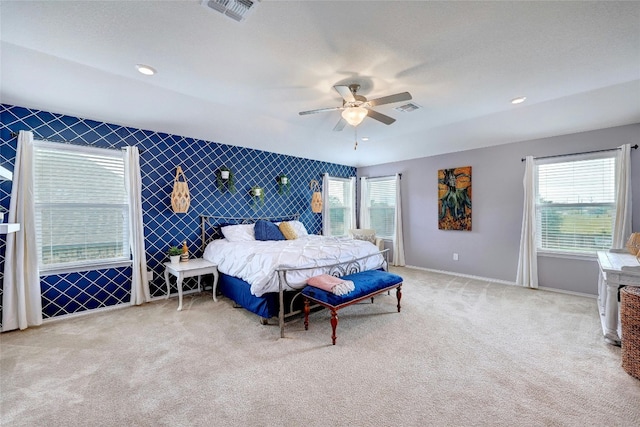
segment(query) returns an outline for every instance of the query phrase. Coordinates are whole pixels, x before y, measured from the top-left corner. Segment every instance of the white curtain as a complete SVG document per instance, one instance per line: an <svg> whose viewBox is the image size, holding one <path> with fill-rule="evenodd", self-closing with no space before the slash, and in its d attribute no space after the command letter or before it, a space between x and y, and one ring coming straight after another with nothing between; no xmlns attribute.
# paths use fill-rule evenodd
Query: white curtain
<svg viewBox="0 0 640 427"><path fill-rule="evenodd" d="M532 156L526 156L525 174L523 182L524 186L524 198L522 227L516 283L525 287L538 288L537 258L536 241L536 227L535 204L536 191L535 188L535 164Z"/></svg>
<svg viewBox="0 0 640 427"><path fill-rule="evenodd" d="M616 213L614 225L612 248L617 249L624 248L627 241L632 231L631 224L632 212L631 179L630 144L623 144L620 148L616 161Z"/></svg>
<svg viewBox="0 0 640 427"><path fill-rule="evenodd" d="M349 190L351 194L349 218L350 224L345 228L345 232L348 236L349 229L353 229L356 228L356 177L351 177L349 180Z"/></svg>
<svg viewBox="0 0 640 427"><path fill-rule="evenodd" d="M330 236L330 217L329 194L329 173L324 173L322 181L322 197L323 201L322 214L322 234L325 236Z"/></svg>
<svg viewBox="0 0 640 427"><path fill-rule="evenodd" d="M139 305L150 300L150 292L147 274L147 268L142 213L141 190L141 177L139 159L139 151L137 147L126 147L124 156L125 174L125 183L129 205L129 238L132 255L132 270L131 305Z"/></svg>
<svg viewBox="0 0 640 427"><path fill-rule="evenodd" d="M42 324L42 307L35 228L34 175L33 161L34 153L32 132L20 131L18 138L17 153L14 168L8 223L20 223L20 231L7 235L5 257L2 314L2 330L26 329L28 327Z"/></svg>
<svg viewBox="0 0 640 427"><path fill-rule="evenodd" d="M405 266L405 255L403 239L402 209L401 186L401 178L399 174L395 174L396 192L395 221L395 232L393 246L393 254L392 265L397 266Z"/></svg>
<svg viewBox="0 0 640 427"><path fill-rule="evenodd" d="M369 200L369 194L368 181L367 177L360 177L360 200L359 223L359 228L364 229L370 228Z"/></svg>

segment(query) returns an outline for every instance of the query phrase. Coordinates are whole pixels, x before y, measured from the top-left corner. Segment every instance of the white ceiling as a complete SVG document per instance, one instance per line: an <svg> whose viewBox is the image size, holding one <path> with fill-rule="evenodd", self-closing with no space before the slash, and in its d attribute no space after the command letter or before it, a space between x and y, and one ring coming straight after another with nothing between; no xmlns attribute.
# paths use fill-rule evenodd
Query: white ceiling
<svg viewBox="0 0 640 427"><path fill-rule="evenodd" d="M640 122L640 2L520 2L262 1L244 23L238 23L202 6L199 0L177 1L0 1L1 72L1 102L112 123L354 166L364 166L549 136ZM408 90L422 109L407 114L392 109L403 102L374 108L398 120L389 127L367 117L358 128L358 137L370 137L354 151L354 130L348 125L343 132L332 131L340 116L338 111L300 117L299 111L342 105L334 84L360 83L360 93L370 99ZM159 72L151 77L140 75L134 67L138 62L154 66ZM518 96L527 96L527 102L513 106L509 101Z"/></svg>

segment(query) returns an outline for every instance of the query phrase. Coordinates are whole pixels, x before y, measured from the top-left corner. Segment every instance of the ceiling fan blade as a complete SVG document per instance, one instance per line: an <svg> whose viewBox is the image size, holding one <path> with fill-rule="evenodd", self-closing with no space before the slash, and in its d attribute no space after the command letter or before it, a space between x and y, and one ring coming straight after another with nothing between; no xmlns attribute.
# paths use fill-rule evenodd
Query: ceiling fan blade
<svg viewBox="0 0 640 427"><path fill-rule="evenodd" d="M377 106L392 103L410 100L413 99L409 92L403 92L383 97L372 100L369 101L370 106Z"/></svg>
<svg viewBox="0 0 640 427"><path fill-rule="evenodd" d="M368 110L368 117L369 117L376 120L388 125L393 123L397 120L393 118L370 109L366 109Z"/></svg>
<svg viewBox="0 0 640 427"><path fill-rule="evenodd" d="M346 125L347 123L345 119L344 118L340 118L340 119L333 129L333 131L342 131Z"/></svg>
<svg viewBox="0 0 640 427"><path fill-rule="evenodd" d="M342 97L346 102L355 102L355 98L349 87L350 86L337 85L333 87Z"/></svg>
<svg viewBox="0 0 640 427"><path fill-rule="evenodd" d="M299 112L299 115L305 115L332 111L345 109L342 107L332 107L330 108L325 108L313 110Z"/></svg>

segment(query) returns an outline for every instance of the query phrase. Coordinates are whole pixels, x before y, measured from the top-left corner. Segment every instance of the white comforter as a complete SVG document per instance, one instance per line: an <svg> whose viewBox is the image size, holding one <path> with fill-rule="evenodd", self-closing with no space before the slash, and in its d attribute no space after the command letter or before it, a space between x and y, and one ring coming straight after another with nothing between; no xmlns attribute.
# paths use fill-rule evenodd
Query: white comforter
<svg viewBox="0 0 640 427"><path fill-rule="evenodd" d="M307 278L327 272L328 269L314 268L348 261L378 252L378 248L370 242L348 238L326 237L314 235L307 235L294 240L274 241L251 241L233 242L223 239L213 241L206 247L203 258L218 265L218 270L222 273L239 278L251 284L251 293L257 296L261 296L266 293L279 291L277 267L311 267L307 270L287 272L285 290L298 289L304 286ZM381 267L383 261L382 254L363 259L364 270Z"/></svg>

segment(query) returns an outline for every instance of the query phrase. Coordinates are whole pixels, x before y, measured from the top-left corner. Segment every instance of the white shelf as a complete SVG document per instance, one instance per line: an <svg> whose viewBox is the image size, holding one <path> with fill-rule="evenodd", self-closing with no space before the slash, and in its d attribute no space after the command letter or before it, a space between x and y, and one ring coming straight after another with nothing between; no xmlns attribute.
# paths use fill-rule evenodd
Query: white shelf
<svg viewBox="0 0 640 427"><path fill-rule="evenodd" d="M4 223L0 224L0 234L6 234L16 232L20 230L20 224L8 223Z"/></svg>
<svg viewBox="0 0 640 427"><path fill-rule="evenodd" d="M12 179L12 172L1 166L0 167L0 180L6 180L11 181Z"/></svg>

